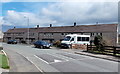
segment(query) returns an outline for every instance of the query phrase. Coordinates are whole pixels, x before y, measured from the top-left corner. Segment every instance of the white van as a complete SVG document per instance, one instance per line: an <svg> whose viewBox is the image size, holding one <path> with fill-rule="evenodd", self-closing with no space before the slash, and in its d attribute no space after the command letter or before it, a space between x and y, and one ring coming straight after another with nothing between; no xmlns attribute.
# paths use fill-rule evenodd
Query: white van
<svg viewBox="0 0 120 74"><path fill-rule="evenodd" d="M86 35L72 34L68 34L70 35L66 35L64 39L64 40L61 41L61 44L65 44L69 45L74 44L82 44L87 45L88 44L89 46L90 42L90 35Z"/></svg>

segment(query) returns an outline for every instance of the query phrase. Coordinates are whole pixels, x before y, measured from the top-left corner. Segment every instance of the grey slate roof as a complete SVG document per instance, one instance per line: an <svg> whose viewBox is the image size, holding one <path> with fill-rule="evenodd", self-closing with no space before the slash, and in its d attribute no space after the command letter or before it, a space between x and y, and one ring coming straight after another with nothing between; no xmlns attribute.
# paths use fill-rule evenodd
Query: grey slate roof
<svg viewBox="0 0 120 74"><path fill-rule="evenodd" d="M46 27L32 28L29 29L30 32L113 32L117 31L117 24L100 24L96 25L82 25L72 26L68 26L54 27ZM6 32L8 33L15 32L13 33L18 32L28 32L28 28L16 28L14 29L10 29Z"/></svg>

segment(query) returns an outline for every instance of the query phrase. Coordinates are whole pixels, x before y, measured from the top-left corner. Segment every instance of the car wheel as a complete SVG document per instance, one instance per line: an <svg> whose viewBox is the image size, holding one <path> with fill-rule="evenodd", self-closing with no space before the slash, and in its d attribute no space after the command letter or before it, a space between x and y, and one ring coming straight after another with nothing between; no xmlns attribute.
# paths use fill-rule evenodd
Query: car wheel
<svg viewBox="0 0 120 74"><path fill-rule="evenodd" d="M42 46L39 47L42 49L44 49L44 47Z"/></svg>
<svg viewBox="0 0 120 74"><path fill-rule="evenodd" d="M35 48L39 47L35 45Z"/></svg>

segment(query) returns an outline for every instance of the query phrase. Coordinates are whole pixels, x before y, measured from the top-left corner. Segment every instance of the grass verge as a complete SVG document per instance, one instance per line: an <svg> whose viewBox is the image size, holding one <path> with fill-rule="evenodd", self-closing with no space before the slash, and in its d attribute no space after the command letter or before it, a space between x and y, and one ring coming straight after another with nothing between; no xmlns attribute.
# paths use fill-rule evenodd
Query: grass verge
<svg viewBox="0 0 120 74"><path fill-rule="evenodd" d="M0 54L0 67L4 69L9 69L8 60L6 59L8 59L4 54Z"/></svg>

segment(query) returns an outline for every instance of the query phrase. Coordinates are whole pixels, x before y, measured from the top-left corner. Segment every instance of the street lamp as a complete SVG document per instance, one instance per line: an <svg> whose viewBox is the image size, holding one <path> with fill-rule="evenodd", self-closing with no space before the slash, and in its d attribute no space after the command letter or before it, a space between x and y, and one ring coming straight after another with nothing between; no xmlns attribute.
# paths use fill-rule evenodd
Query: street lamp
<svg viewBox="0 0 120 74"><path fill-rule="evenodd" d="M28 30L28 37L27 35L28 39L27 41L28 43L29 44L30 44L29 39L29 17L24 16L24 18L27 18L27 22Z"/></svg>

